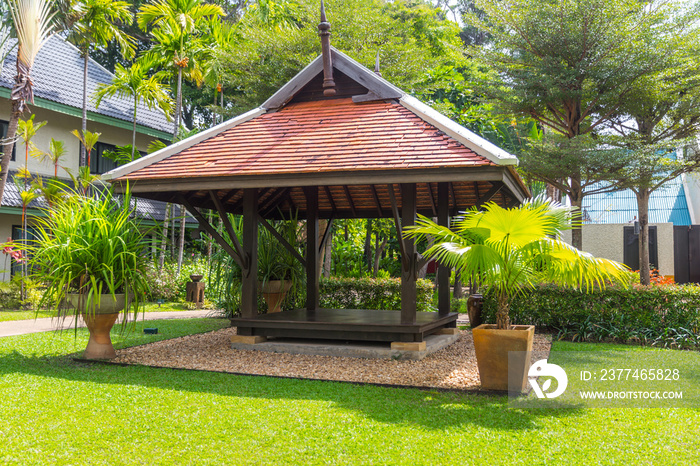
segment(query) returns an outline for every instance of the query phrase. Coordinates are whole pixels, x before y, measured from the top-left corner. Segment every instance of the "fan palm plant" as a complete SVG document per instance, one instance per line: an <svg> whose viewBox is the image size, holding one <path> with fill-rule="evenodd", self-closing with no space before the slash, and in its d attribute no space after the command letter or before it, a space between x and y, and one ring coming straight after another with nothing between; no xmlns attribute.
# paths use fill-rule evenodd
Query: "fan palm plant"
<svg viewBox="0 0 700 466"><path fill-rule="evenodd" d="M19 120L25 109L26 101L33 102L33 93L32 82L30 78L31 69L40 49L53 32L54 27L53 22L54 13L52 0L6 0L12 17L14 29L18 43L15 83L11 92L11 109L7 132L7 137L3 144L3 155L0 167L0 203L1 203L6 183L10 159L15 142L15 134L17 130Z"/></svg>
<svg viewBox="0 0 700 466"><path fill-rule="evenodd" d="M87 133L87 85L89 54L90 47L95 45L105 46L112 41L117 41L123 58L131 58L134 53L134 39L120 29L119 24L130 24L134 18L130 8L130 4L124 1L104 0L80 0L75 4L76 19L68 36L68 40L76 45L80 50L84 60L83 73L82 133ZM86 165L86 147L82 146L80 164Z"/></svg>
<svg viewBox="0 0 700 466"><path fill-rule="evenodd" d="M433 237L436 243L426 251L425 255L436 258L439 262L460 271L463 277L473 277L483 286L495 293L498 305L496 323L498 329L510 329L509 308L514 297L538 283L547 282L584 289L606 286L606 282L625 282L627 267L612 260L596 258L556 238L565 230L572 228L574 209L540 197L529 201L517 208L505 209L494 203L486 203L483 212L475 209L465 212L453 222L452 228L441 226L424 217L418 219L415 226L406 229L405 236L418 238Z"/></svg>
<svg viewBox="0 0 700 466"><path fill-rule="evenodd" d="M105 96L112 97L116 95L120 97L133 99L134 103L133 114L133 125L131 151L131 160L134 159L136 140L137 111L138 105L142 102L150 109L157 107L163 110L169 119L172 108L172 101L162 85L162 81L165 77L165 72L159 72L149 76L151 64L142 59L133 63L130 67L126 68L120 64L116 64L115 73L112 83L99 85L96 95L96 104L98 108Z"/></svg>

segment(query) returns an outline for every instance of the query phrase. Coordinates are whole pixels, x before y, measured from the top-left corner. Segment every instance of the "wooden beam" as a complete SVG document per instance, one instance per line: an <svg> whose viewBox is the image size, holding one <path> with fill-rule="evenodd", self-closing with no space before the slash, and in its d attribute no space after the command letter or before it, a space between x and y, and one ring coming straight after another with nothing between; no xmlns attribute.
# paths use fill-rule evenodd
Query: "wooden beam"
<svg viewBox="0 0 700 466"><path fill-rule="evenodd" d="M330 236L330 232L334 222L335 218L333 215L331 218L329 218L321 241L319 245L319 249L318 250L320 255L323 250L326 246L326 244Z"/></svg>
<svg viewBox="0 0 700 466"><path fill-rule="evenodd" d="M258 197L258 192L256 188L244 189L243 202L243 244L245 259L247 267L242 270L241 316L245 318L252 318L257 315L258 249L258 213L257 209Z"/></svg>
<svg viewBox="0 0 700 466"><path fill-rule="evenodd" d="M228 212L224 210L219 199L216 195L214 191L209 191L210 196L229 236L239 257L244 258L244 255L239 241L228 216Z"/></svg>
<svg viewBox="0 0 700 466"><path fill-rule="evenodd" d="M459 207L457 203L456 195L454 187L454 183L450 182L449 184L450 194L452 199L453 205L452 216L456 215L459 209Z"/></svg>
<svg viewBox="0 0 700 466"><path fill-rule="evenodd" d="M307 205L306 214L306 232L307 240L306 257L307 293L306 309L313 312L319 308L319 285L320 265L318 259L318 246L319 226L318 203L318 187L304 187L304 193Z"/></svg>
<svg viewBox="0 0 700 466"><path fill-rule="evenodd" d="M507 208L511 208L515 207L520 204L520 201L516 198L514 197L513 196L509 202L508 201Z"/></svg>
<svg viewBox="0 0 700 466"><path fill-rule="evenodd" d="M258 219L260 223L265 228L295 257L305 268L306 264L306 261L292 245L283 237L279 233L267 220L262 217L263 216L258 215Z"/></svg>
<svg viewBox="0 0 700 466"><path fill-rule="evenodd" d="M500 191L504 187L503 183L499 182L494 182L492 187L482 197L478 199L475 205L478 209L484 204L492 200Z"/></svg>
<svg viewBox="0 0 700 466"><path fill-rule="evenodd" d="M242 269L244 265L242 258L220 234L216 230L200 212L186 199L184 195L180 194L177 197L178 203L184 205L188 212L196 218L199 223L207 232L234 260Z"/></svg>
<svg viewBox="0 0 700 466"><path fill-rule="evenodd" d="M387 185L392 209L392 214L394 219L398 242L400 251L402 258L402 264L406 257L403 239L401 222L397 204L394 191L393 185L389 184L391 185Z"/></svg>
<svg viewBox="0 0 700 466"><path fill-rule="evenodd" d="M291 188L282 188L274 194L272 198L265 205L261 210L263 216L265 217L271 214L284 200L285 196L291 192Z"/></svg>
<svg viewBox="0 0 700 466"><path fill-rule="evenodd" d="M371 190L373 197L374 202L377 209L378 214L381 219L382 216L382 211L381 204L379 200L375 185L371 185Z"/></svg>
<svg viewBox="0 0 700 466"><path fill-rule="evenodd" d="M343 185L344 192L345 194L350 207L351 212L353 215L353 217L357 217L357 215L355 207L352 198L351 194L347 185Z"/></svg>
<svg viewBox="0 0 700 466"><path fill-rule="evenodd" d="M235 196L239 191L238 189L231 189L221 200L221 202L222 204L226 204L229 200Z"/></svg>
<svg viewBox="0 0 700 466"><path fill-rule="evenodd" d="M329 186L324 186L323 188L331 206L333 212L336 212L337 208L335 203L330 189Z"/></svg>
<svg viewBox="0 0 700 466"><path fill-rule="evenodd" d="M438 312L440 316L446 316L450 311L450 281L451 269L444 265L438 264L437 276L438 294ZM438 224L445 227L449 227L449 204L448 183L438 183L437 191L438 193Z"/></svg>
<svg viewBox="0 0 700 466"><path fill-rule="evenodd" d="M479 187L478 182L474 181L476 182L473 182L474 190L475 190L476 198L478 199L480 198Z"/></svg>
<svg viewBox="0 0 700 466"><path fill-rule="evenodd" d="M405 258L402 262L401 289L401 324L412 324L416 322L417 302L417 294L416 281L417 277L415 239L411 238L406 239L401 238L404 244ZM401 226L402 230L415 224L416 214L416 183L409 184L401 184L402 204Z"/></svg>
<svg viewBox="0 0 700 466"><path fill-rule="evenodd" d="M433 216L436 217L438 216L438 211L435 200L432 187L430 182L425 183L427 186L431 204L431 207L433 212Z"/></svg>

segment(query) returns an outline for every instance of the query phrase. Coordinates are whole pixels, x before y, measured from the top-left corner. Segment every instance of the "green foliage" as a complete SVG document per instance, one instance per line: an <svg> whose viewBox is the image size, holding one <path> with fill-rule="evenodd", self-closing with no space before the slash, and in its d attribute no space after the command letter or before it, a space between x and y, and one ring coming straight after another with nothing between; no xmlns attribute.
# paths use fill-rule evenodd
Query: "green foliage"
<svg viewBox="0 0 700 466"><path fill-rule="evenodd" d="M209 268L205 260L194 258L191 260L187 260L182 263L181 269L179 275L177 272L178 267L176 261L169 260L165 262L162 268L158 269L157 264L150 264L146 267L145 274L145 278L148 284L149 291L146 298L151 301L156 301L161 299L165 301L184 301L186 294L186 284L191 281L190 276L195 274L204 275L202 282L206 284L205 295L209 295L211 284L209 280Z"/></svg>
<svg viewBox="0 0 700 466"><path fill-rule="evenodd" d="M20 287L16 281L12 281L8 282L0 282L0 310L15 310L20 308L22 303Z"/></svg>
<svg viewBox="0 0 700 466"><path fill-rule="evenodd" d="M320 306L324 308L351 309L401 310L401 280L392 278L332 278L330 279L322 279L320 283ZM422 312L432 311L433 282L419 279L417 283L417 311Z"/></svg>
<svg viewBox="0 0 700 466"><path fill-rule="evenodd" d="M626 278L624 265L605 259L598 259L580 251L557 239L564 230L571 229L574 208L566 207L542 197L529 200L517 208L505 209L494 203L486 203L483 211L473 208L454 220L451 229L437 224L424 217L419 218L415 225L406 229L404 235L417 238L433 237L436 243L425 252L426 257L435 257L441 264L460 270L462 277L471 277L483 287L491 290L496 294L499 304L497 324L500 329L509 328L509 306L513 299L539 282L548 282L588 290L605 286L607 280L620 282Z"/></svg>
<svg viewBox="0 0 700 466"><path fill-rule="evenodd" d="M114 198L111 192L107 191L94 198L88 197L75 193L54 204L46 213L46 217L38 217L35 221L36 240L28 248L33 278L48 287L41 303L60 313L67 293L79 293L87 309L91 310L99 303L100 295L123 293L133 296L133 301L127 304L125 312L132 311L136 314L148 290L145 278L145 259L143 253L148 244L145 240L145 230L132 216L134 210L129 193L120 199Z"/></svg>
<svg viewBox="0 0 700 466"><path fill-rule="evenodd" d="M421 2L385 2L378 0L332 0L326 2L327 17L332 26L332 45L366 66L372 66L379 51L382 75L397 86L410 91L423 79L425 72L442 63L460 60L458 29L455 23L444 20L441 12ZM232 102L230 110L236 113L258 106L319 54L318 36L319 4L317 0L301 0L296 18L296 27L276 28L261 25L259 21L249 21L243 16L241 32L243 40L220 58L227 72L222 81L227 88L237 90L235 95L227 95L228 100Z"/></svg>
<svg viewBox="0 0 700 466"><path fill-rule="evenodd" d="M682 286L664 286L621 288L612 287L584 292L578 290L547 285L538 285L534 289L526 291L512 301L510 314L514 323L535 325L539 328L557 331L559 338L577 341L605 341L634 342L651 345L681 347L700 347L700 287L694 285ZM497 305L497 298L494 293L486 293L483 310L485 321L494 322Z"/></svg>

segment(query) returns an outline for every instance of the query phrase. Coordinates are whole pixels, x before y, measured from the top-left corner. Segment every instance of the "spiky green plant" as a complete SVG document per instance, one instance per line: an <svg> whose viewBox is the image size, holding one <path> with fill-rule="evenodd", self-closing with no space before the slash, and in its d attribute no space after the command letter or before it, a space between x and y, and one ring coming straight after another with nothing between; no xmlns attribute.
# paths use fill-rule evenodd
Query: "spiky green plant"
<svg viewBox="0 0 700 466"><path fill-rule="evenodd" d="M481 286L488 288L496 294L498 305L496 317L498 329L510 328L509 310L512 299L524 290L533 288L535 284L545 282L585 289L596 287L605 287L608 281L626 283L628 267L614 261L594 257L558 239L562 232L572 228L575 209L561 205L542 196L528 201L518 207L506 209L494 203L487 203L482 211L473 208L454 220L451 228L441 226L422 216L417 221L415 226L407 228L404 233L405 237L424 238L431 235L436 243L425 252L426 256L435 258L441 263L460 271L463 277L474 277Z"/></svg>
<svg viewBox="0 0 700 466"><path fill-rule="evenodd" d="M146 258L143 254L147 250L146 229L132 216L134 209L131 204L131 196L127 193L119 200L108 191L90 198L73 191L61 201L54 204L49 214L36 220L36 239L29 248L34 279L46 285L46 290L40 306L48 306L60 315L66 294L73 293L81 295L81 301L89 312L93 312L100 302L101 296L123 293L134 298L126 302L124 323L129 312L137 315L148 286L145 276Z"/></svg>

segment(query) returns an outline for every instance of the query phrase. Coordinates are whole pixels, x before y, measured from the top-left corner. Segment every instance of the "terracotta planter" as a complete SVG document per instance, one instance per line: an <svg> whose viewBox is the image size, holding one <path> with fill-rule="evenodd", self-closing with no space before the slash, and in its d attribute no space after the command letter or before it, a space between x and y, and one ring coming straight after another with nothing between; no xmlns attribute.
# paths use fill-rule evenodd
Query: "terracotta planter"
<svg viewBox="0 0 700 466"><path fill-rule="evenodd" d="M281 311L281 305L292 285L292 282L288 280L270 280L259 284L264 298L268 308L268 313L273 313Z"/></svg>
<svg viewBox="0 0 700 466"><path fill-rule="evenodd" d="M86 306L79 294L67 294L66 299L70 306L79 311L89 331L90 335L88 343L83 355L84 359L110 359L116 357L116 353L112 345L110 336L110 332L120 313L125 308L126 302L125 294L117 294L113 297L110 293L101 295L99 305L93 305L90 309L86 311Z"/></svg>
<svg viewBox="0 0 700 466"><path fill-rule="evenodd" d="M472 331L482 389L489 390L523 392L527 385L527 372L529 368L534 334L534 326L528 325L516 325L507 330L498 330L494 324L483 324L473 329ZM511 367L509 367L509 352L519 352L510 359Z"/></svg>

